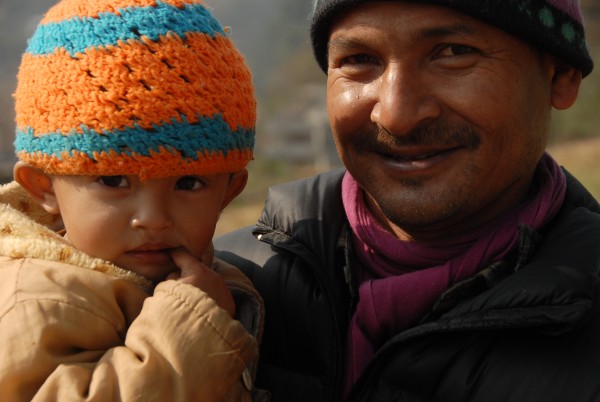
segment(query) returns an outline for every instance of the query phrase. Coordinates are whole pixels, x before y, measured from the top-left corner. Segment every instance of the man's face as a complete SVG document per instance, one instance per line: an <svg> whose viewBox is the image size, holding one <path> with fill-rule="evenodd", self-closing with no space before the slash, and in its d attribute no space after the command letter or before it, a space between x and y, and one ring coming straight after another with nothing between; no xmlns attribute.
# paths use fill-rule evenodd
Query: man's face
<svg viewBox="0 0 600 402"><path fill-rule="evenodd" d="M330 32L327 100L330 122L339 153L348 170L366 192L368 206L382 222L400 238L432 238L449 235L477 227L519 202L527 192L536 164L545 150L551 107L551 87L554 68L553 60L519 40L495 28L447 8L399 1L366 3L338 16Z"/></svg>

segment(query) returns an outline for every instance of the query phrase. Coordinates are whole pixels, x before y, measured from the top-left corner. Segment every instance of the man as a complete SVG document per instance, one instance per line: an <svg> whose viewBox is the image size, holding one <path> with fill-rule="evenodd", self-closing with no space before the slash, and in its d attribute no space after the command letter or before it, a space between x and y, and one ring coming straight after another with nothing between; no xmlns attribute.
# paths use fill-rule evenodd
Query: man
<svg viewBox="0 0 600 402"><path fill-rule="evenodd" d="M328 77L327 95L330 124L345 170L271 188L260 223L221 238L215 247L231 251L218 254L242 268L262 294L266 304L266 324L257 384L272 391L274 401L600 401L600 208L598 202L546 153L551 109L566 109L575 102L581 81L593 68L586 48L580 10L576 2L563 0L497 1L454 0L417 2L353 0L316 0L312 17L311 39L317 61Z"/></svg>

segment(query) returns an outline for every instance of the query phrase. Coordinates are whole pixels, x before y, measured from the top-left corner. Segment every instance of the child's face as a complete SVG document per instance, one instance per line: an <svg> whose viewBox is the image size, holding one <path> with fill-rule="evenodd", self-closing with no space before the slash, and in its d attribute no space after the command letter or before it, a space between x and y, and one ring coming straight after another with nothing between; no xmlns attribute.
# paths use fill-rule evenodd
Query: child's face
<svg viewBox="0 0 600 402"><path fill-rule="evenodd" d="M226 173L207 176L181 176L142 181L136 176L52 176L52 183L58 209L63 219L69 241L77 248L92 256L104 259L156 282L163 280L170 273L177 269L170 257L170 250L183 247L199 259L210 244L220 212L245 186L247 174L243 171L232 175Z"/></svg>

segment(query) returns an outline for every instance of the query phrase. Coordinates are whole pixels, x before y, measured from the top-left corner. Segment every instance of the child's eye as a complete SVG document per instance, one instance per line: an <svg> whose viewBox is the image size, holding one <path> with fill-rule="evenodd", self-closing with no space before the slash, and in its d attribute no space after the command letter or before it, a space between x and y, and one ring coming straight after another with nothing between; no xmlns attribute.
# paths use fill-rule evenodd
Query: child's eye
<svg viewBox="0 0 600 402"><path fill-rule="evenodd" d="M204 182L200 178L193 176L185 176L178 179L176 183L176 189L181 190L185 190L190 191L199 189L204 186Z"/></svg>
<svg viewBox="0 0 600 402"><path fill-rule="evenodd" d="M100 176L98 180L99 182L108 187L114 187L112 188L123 187L127 187L129 183L126 176L118 175L120 176Z"/></svg>

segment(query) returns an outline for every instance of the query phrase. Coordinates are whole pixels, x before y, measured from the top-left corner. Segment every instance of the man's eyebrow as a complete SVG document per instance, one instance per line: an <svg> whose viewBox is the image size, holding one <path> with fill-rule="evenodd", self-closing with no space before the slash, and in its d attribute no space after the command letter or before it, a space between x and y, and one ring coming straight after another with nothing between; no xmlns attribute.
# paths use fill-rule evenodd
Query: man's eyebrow
<svg viewBox="0 0 600 402"><path fill-rule="evenodd" d="M476 35L477 31L467 24L453 24L455 25L428 27L419 30L412 34L412 41L415 43L425 40L453 36ZM364 47L365 45L364 41L357 37L349 36L342 36L330 40L327 45L328 49L335 48L340 51Z"/></svg>
<svg viewBox="0 0 600 402"><path fill-rule="evenodd" d="M327 45L329 51L334 46L337 50L344 51L342 50L355 49L360 47L364 47L364 43L360 39L351 37L339 37L329 41Z"/></svg>
<svg viewBox="0 0 600 402"><path fill-rule="evenodd" d="M465 24L456 24L454 25L444 26L424 28L413 35L413 40L417 41L437 38L449 36L473 35L477 32L470 26Z"/></svg>

